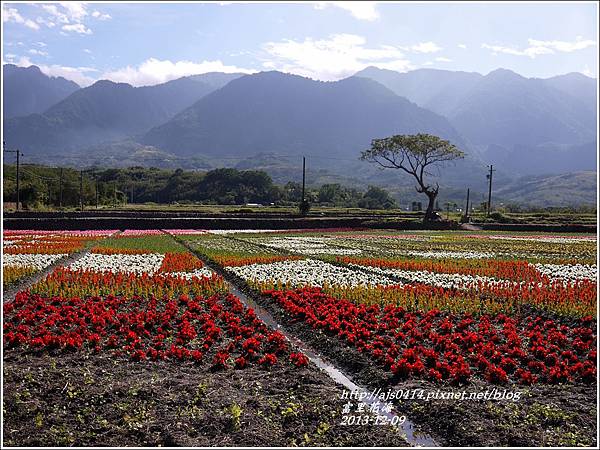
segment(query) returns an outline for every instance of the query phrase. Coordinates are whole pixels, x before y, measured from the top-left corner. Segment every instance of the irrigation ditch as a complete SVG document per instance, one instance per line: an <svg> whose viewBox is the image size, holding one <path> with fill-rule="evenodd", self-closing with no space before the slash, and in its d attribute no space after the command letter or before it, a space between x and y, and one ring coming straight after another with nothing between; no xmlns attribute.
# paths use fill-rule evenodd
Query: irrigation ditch
<svg viewBox="0 0 600 450"><path fill-rule="evenodd" d="M352 392L357 392L365 397L364 402L371 405L378 401L377 397L371 394L381 387L371 383L381 377L373 377L376 371L368 368L368 363L364 357L360 363L348 348L324 346L318 339L315 331L303 324L297 323L293 326L286 322L283 312L274 307L264 295L252 287L241 278L224 270L220 265L206 255L193 248L188 242L174 235L163 229L162 231L170 236L202 260L205 265L224 278L232 294L236 295L248 308L253 308L257 316L267 325L281 332L319 368L337 383ZM438 439L420 429L405 413L393 412L384 413L389 420L399 423L398 428L404 438L411 446L422 447L435 447L440 446ZM364 369L359 374L349 375L361 365L370 375L366 373ZM355 363L346 366L339 364L341 355L344 361Z"/></svg>

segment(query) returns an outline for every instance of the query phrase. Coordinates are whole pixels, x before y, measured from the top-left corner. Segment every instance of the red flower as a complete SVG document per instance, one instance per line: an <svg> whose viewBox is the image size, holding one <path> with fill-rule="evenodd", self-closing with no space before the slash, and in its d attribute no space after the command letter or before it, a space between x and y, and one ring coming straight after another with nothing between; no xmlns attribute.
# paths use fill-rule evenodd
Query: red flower
<svg viewBox="0 0 600 450"><path fill-rule="evenodd" d="M277 362L277 356L271 353L266 353L258 362L259 364L268 367L275 365Z"/></svg>
<svg viewBox="0 0 600 450"><path fill-rule="evenodd" d="M293 364L297 367L303 367L308 365L309 361L308 358L302 353L299 352L295 353L290 353L290 359Z"/></svg>

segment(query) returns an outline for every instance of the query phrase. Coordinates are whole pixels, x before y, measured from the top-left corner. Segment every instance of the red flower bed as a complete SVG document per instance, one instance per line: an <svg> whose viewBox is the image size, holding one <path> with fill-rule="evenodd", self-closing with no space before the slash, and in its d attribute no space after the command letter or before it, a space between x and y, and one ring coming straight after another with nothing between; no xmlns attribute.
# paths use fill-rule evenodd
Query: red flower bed
<svg viewBox="0 0 600 450"><path fill-rule="evenodd" d="M289 352L288 340L279 332L271 330L257 317L252 309L245 308L238 298L230 294L216 294L205 298L182 295L178 298L161 300L153 297L148 299L136 296L130 298L113 296L78 298L44 297L26 292L20 292L14 301L4 305L4 341L6 348L23 347L38 351L49 351L86 350L97 352L108 350L136 361L167 359L198 361L209 360L214 368L245 367L251 363L269 367L284 359L296 366L305 365L301 354Z"/></svg>
<svg viewBox="0 0 600 450"><path fill-rule="evenodd" d="M318 288L305 288L289 291L265 291L292 317L341 340L373 358L401 378L415 377L464 383L474 375L494 383L517 382L529 385L536 382L555 383L578 381L593 382L596 378L596 344L595 323L591 317L581 318L576 326L566 326L540 317L514 318L501 314L476 318L469 315L446 315L437 310L426 312L409 312L397 306L359 305L327 295Z"/></svg>

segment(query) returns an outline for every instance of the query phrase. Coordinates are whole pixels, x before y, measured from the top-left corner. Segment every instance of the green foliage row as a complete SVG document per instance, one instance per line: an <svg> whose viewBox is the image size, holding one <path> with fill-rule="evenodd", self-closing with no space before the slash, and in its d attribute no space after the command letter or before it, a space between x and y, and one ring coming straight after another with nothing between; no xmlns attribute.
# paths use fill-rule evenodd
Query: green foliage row
<svg viewBox="0 0 600 450"><path fill-rule="evenodd" d="M99 205L121 205L127 203L144 203L153 202L158 204L191 203L230 205L241 205L249 203L287 205L296 205L302 200L302 189L300 183L290 182L282 186L275 185L268 173L258 170L239 170L231 168L221 168L206 172L136 167L122 169L90 169L83 171L83 205L96 205L96 194ZM21 165L20 199L25 208L56 207L78 207L79 203L81 171L63 167L61 180L61 169L37 165ZM336 206L348 208L357 207L372 209L388 209L396 207L396 202L387 191L377 187L371 187L365 192L335 184L325 184L318 188L307 189L305 193L307 201L327 206ZM14 165L4 165L4 202L16 202L16 169Z"/></svg>

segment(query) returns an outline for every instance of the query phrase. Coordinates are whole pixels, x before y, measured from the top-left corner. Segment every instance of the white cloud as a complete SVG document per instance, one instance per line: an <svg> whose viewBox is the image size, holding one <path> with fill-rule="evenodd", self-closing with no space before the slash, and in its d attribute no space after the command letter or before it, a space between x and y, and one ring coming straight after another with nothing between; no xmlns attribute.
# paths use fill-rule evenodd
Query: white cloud
<svg viewBox="0 0 600 450"><path fill-rule="evenodd" d="M424 63L423 62L423 66L430 66L434 64L432 61L428 61Z"/></svg>
<svg viewBox="0 0 600 450"><path fill-rule="evenodd" d="M29 19L24 18L19 12L16 8L12 8L6 7L3 3L2 8L2 22L11 22L23 25L31 29L35 30L39 30L39 25L35 22Z"/></svg>
<svg viewBox="0 0 600 450"><path fill-rule="evenodd" d="M79 23L75 24L66 24L61 27L63 31L74 32L80 34L92 34L92 31L83 24L82 23Z"/></svg>
<svg viewBox="0 0 600 450"><path fill-rule="evenodd" d="M463 44L458 44L457 46L462 49L467 49L467 45Z"/></svg>
<svg viewBox="0 0 600 450"><path fill-rule="evenodd" d="M31 49L27 52L33 55L44 56L48 56L48 54L47 52L35 49Z"/></svg>
<svg viewBox="0 0 600 450"><path fill-rule="evenodd" d="M335 80L352 75L370 65L392 70L405 71L412 68L410 62L404 58L404 54L399 48L387 45L376 48L365 48L366 41L364 37L350 34L335 34L326 39L316 40L308 37L303 41L286 40L282 42L269 42L263 45L263 49L270 55L268 63L270 67L276 67L280 70L322 80Z"/></svg>
<svg viewBox="0 0 600 450"><path fill-rule="evenodd" d="M45 25L50 28L52 28L56 26L56 23L51 20L46 19L42 17L37 17L36 20L37 23Z"/></svg>
<svg viewBox="0 0 600 450"><path fill-rule="evenodd" d="M235 73L252 73L255 71L234 66L223 64L220 60L195 62L189 61L179 61L173 62L169 60L161 60L151 57L138 66L134 67L130 66L104 73L102 77L118 82L125 82L135 86L150 85L161 83L185 76L199 74L216 71L216 72Z"/></svg>
<svg viewBox="0 0 600 450"><path fill-rule="evenodd" d="M12 54L5 55L7 58L9 63L13 64L20 67L28 67L32 65L33 64L30 59L30 58L26 56L22 56L20 57L16 55Z"/></svg>
<svg viewBox="0 0 600 450"><path fill-rule="evenodd" d="M440 62L452 62L452 59L451 59L444 57L437 57L436 56L435 61Z"/></svg>
<svg viewBox="0 0 600 450"><path fill-rule="evenodd" d="M84 52L88 54L91 54L92 52L92 51L86 48L87 49L83 49Z"/></svg>
<svg viewBox="0 0 600 450"><path fill-rule="evenodd" d="M373 21L377 20L380 16L376 7L377 3L369 1L336 1L334 2L316 2L314 6L317 9L324 9L327 7L332 6L340 8L350 12L352 16L360 20Z"/></svg>
<svg viewBox="0 0 600 450"><path fill-rule="evenodd" d="M581 36L577 36L576 40L571 42L553 40L555 41L544 41L532 39L528 39L528 47L521 49L497 45L482 44L482 48L492 50L493 54L503 53L518 56L526 56L531 58L535 58L540 55L549 54L553 54L557 52L566 52L568 53L594 46L596 46L596 42L592 40L584 40Z"/></svg>
<svg viewBox="0 0 600 450"><path fill-rule="evenodd" d="M587 64L581 72L583 74L589 77L594 78L595 78L595 76L593 72L591 70Z"/></svg>
<svg viewBox="0 0 600 450"><path fill-rule="evenodd" d="M514 48L495 45L490 45L483 43L482 48L491 50L494 55L501 53L513 55L518 56L527 56L531 58L544 54L549 54L554 53L553 50L543 47L530 47L523 50L516 49Z"/></svg>
<svg viewBox="0 0 600 450"><path fill-rule="evenodd" d="M65 24L70 22L69 16L64 12L58 9L57 5L53 4L40 4L40 6L52 19L52 21L61 23Z"/></svg>
<svg viewBox="0 0 600 450"><path fill-rule="evenodd" d="M38 64L33 62L26 56L20 57L15 62L16 55L8 54L6 56L10 63L14 64L21 67L28 67L35 64L45 74L49 76L59 77L60 76L70 80L74 81L81 86L87 86L95 82L97 79L89 75L90 74L98 73L98 70L92 67L73 67L57 65L52 65Z"/></svg>
<svg viewBox="0 0 600 450"><path fill-rule="evenodd" d="M43 47L47 47L47 44L43 42L36 42L35 45L36 45L43 48Z"/></svg>
<svg viewBox="0 0 600 450"><path fill-rule="evenodd" d="M107 20L112 18L109 14L105 13L102 13L98 11L93 11L92 16L93 17L99 20Z"/></svg>
<svg viewBox="0 0 600 450"><path fill-rule="evenodd" d="M78 23L82 21L88 14L87 9L87 4L80 2L76 2L68 1L66 2L60 2L60 4L64 9L66 14L70 21Z"/></svg>
<svg viewBox="0 0 600 450"><path fill-rule="evenodd" d="M438 52L442 50L442 47L440 47L436 44L434 42L428 41L430 42L425 42L419 43L410 47L409 49L414 52L419 53L433 53Z"/></svg>
<svg viewBox="0 0 600 450"><path fill-rule="evenodd" d="M74 67L55 65L38 65L38 66L42 72L49 76L62 77L71 80L84 87L93 84L96 80L96 79L86 74L92 74L98 72L97 69L90 67Z"/></svg>
<svg viewBox="0 0 600 450"><path fill-rule="evenodd" d="M549 48L557 51L564 52L571 52L584 49L590 47L595 46L596 42L592 40L583 40L581 36L578 36L574 42L558 41L542 41L530 39L528 41L530 47L538 47Z"/></svg>
<svg viewBox="0 0 600 450"><path fill-rule="evenodd" d="M46 15L45 17L41 16L36 19L37 23L45 25L50 28L54 28L57 24L61 25L61 34L66 36L66 32L72 32L80 34L92 34L92 31L86 23L90 16L97 20L106 20L111 19L111 15L95 10L89 13L87 4L82 2L73 2L69 1L50 4L37 4Z"/></svg>

